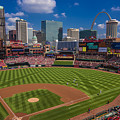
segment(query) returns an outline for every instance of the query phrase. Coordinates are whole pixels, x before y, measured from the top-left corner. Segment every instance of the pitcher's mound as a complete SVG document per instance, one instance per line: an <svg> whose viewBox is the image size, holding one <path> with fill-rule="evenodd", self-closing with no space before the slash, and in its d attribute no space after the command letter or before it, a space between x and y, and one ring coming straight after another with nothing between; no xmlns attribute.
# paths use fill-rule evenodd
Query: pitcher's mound
<svg viewBox="0 0 120 120"><path fill-rule="evenodd" d="M40 100L37 98L32 98L28 99L28 102L35 103L33 102L38 102Z"/></svg>

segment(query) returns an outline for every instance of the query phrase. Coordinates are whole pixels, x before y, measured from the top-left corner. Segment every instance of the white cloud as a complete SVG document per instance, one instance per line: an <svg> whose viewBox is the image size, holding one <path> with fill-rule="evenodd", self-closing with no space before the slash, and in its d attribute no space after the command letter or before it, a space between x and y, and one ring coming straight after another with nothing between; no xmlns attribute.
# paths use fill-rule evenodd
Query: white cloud
<svg viewBox="0 0 120 120"><path fill-rule="evenodd" d="M120 37L120 33L118 31L117 36L119 39Z"/></svg>
<svg viewBox="0 0 120 120"><path fill-rule="evenodd" d="M113 11L120 11L120 7L115 7L117 8L113 7L110 9Z"/></svg>
<svg viewBox="0 0 120 120"><path fill-rule="evenodd" d="M94 25L96 26L97 24L95 21Z"/></svg>
<svg viewBox="0 0 120 120"><path fill-rule="evenodd" d="M105 24L98 24L98 28L101 29L105 29Z"/></svg>
<svg viewBox="0 0 120 120"><path fill-rule="evenodd" d="M20 16L24 16L24 13L22 12L18 12L16 13L12 13L8 14L10 13L5 13L5 17L9 17Z"/></svg>
<svg viewBox="0 0 120 120"><path fill-rule="evenodd" d="M57 18L59 18L59 15L57 14L52 15Z"/></svg>
<svg viewBox="0 0 120 120"><path fill-rule="evenodd" d="M5 17L12 17L12 15L8 13L5 13Z"/></svg>
<svg viewBox="0 0 120 120"><path fill-rule="evenodd" d="M6 21L6 31L8 32L10 30L15 30L16 28L16 26L14 25L9 25L8 21L7 23Z"/></svg>
<svg viewBox="0 0 120 120"><path fill-rule="evenodd" d="M14 17L16 18L8 18L8 21L12 23L15 23L17 19L18 20L21 18L17 17Z"/></svg>
<svg viewBox="0 0 120 120"><path fill-rule="evenodd" d="M120 26L120 21L118 21L118 26Z"/></svg>
<svg viewBox="0 0 120 120"><path fill-rule="evenodd" d="M74 3L75 6L79 6L79 3L75 2L77 3Z"/></svg>
<svg viewBox="0 0 120 120"><path fill-rule="evenodd" d="M84 28L82 27L80 27L80 30L84 30Z"/></svg>
<svg viewBox="0 0 120 120"><path fill-rule="evenodd" d="M19 6L20 5L24 11L32 13L53 13L53 10L56 6L56 1L54 0L17 0Z"/></svg>
<svg viewBox="0 0 120 120"><path fill-rule="evenodd" d="M106 33L102 33L104 34L98 34L98 38L106 38Z"/></svg>
<svg viewBox="0 0 120 120"><path fill-rule="evenodd" d="M64 17L66 17L66 13L62 13L60 14Z"/></svg>
<svg viewBox="0 0 120 120"><path fill-rule="evenodd" d="M16 26L14 25L7 25L6 27L7 31L11 30L15 30L16 28Z"/></svg>

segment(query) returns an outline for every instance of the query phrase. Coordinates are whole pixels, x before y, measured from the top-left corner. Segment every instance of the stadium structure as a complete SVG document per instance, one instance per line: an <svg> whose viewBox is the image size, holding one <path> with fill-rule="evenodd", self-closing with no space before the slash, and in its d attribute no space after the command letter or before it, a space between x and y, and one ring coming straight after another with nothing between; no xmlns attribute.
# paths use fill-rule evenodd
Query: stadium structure
<svg viewBox="0 0 120 120"><path fill-rule="evenodd" d="M5 59L1 58L0 63L0 120L100 120L120 120L120 86L119 88L120 81L120 42L112 42L101 40L92 40L86 41L76 43L72 43L74 48L72 49L69 43L69 49L65 44L63 48L57 46L58 50L51 49L51 46L48 44L44 46L40 44L36 44L30 45L22 44L22 41L10 41L10 44L2 47L6 47L6 54Z"/></svg>

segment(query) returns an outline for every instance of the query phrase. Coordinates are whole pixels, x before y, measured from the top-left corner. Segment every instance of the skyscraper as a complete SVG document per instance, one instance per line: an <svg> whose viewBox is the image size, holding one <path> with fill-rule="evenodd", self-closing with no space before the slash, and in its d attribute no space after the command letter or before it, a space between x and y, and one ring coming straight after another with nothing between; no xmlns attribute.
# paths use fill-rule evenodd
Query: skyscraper
<svg viewBox="0 0 120 120"><path fill-rule="evenodd" d="M4 50L3 48L3 42L4 40L4 45L6 45L6 37L5 24L5 20L4 7L2 6L0 6L0 59L3 59L4 58L6 53L5 54L6 49L5 51L6 47L5 48Z"/></svg>
<svg viewBox="0 0 120 120"><path fill-rule="evenodd" d="M16 30L13 30L9 31L9 40L17 41L16 40Z"/></svg>
<svg viewBox="0 0 120 120"><path fill-rule="evenodd" d="M28 30L27 29L28 25L26 21L22 19L18 20L16 20L16 36L17 40L19 40L23 42L24 43L28 43Z"/></svg>
<svg viewBox="0 0 120 120"><path fill-rule="evenodd" d="M54 21L44 20L46 21L42 21L41 24L41 29L43 33L44 31L44 37L45 41L47 41L51 42L56 40L61 41L62 41L63 33L63 23L62 22Z"/></svg>
<svg viewBox="0 0 120 120"><path fill-rule="evenodd" d="M79 38L79 29L75 29L71 28L67 30L67 35L69 38L70 36L72 40L77 40L78 42Z"/></svg>
<svg viewBox="0 0 120 120"><path fill-rule="evenodd" d="M5 25L5 20L4 7L2 6L0 6L0 39L3 39L5 43L6 38Z"/></svg>
<svg viewBox="0 0 120 120"><path fill-rule="evenodd" d="M28 43L32 43L33 33L33 28L28 28Z"/></svg>
<svg viewBox="0 0 120 120"><path fill-rule="evenodd" d="M118 21L116 19L112 19L112 20L106 22L106 38L117 38L117 31Z"/></svg>
<svg viewBox="0 0 120 120"><path fill-rule="evenodd" d="M80 39L85 39L85 38L89 40L90 37L95 37L97 40L97 31L95 30L82 30L84 31L80 31Z"/></svg>
<svg viewBox="0 0 120 120"><path fill-rule="evenodd" d="M41 43L45 44L44 33L43 32L39 30L36 35L38 42L39 43Z"/></svg>

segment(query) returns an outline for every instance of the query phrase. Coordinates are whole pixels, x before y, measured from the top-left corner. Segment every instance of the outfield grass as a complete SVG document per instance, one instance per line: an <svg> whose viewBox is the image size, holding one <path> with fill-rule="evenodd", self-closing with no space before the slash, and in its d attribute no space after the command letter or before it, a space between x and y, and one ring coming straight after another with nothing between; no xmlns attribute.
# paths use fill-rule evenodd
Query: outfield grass
<svg viewBox="0 0 120 120"><path fill-rule="evenodd" d="M73 65L73 61L56 61L55 60L54 65Z"/></svg>
<svg viewBox="0 0 120 120"><path fill-rule="evenodd" d="M4 99L5 101L10 107L13 111L13 112L18 113L23 113L23 112L28 114L32 113L45 109L58 105L63 103L63 102L59 100L62 98L53 93L47 90L39 89L37 90L31 91L22 93L16 94L14 96L7 98ZM38 98L39 100L38 102L34 103L27 102L29 101L27 100L31 98Z"/></svg>
<svg viewBox="0 0 120 120"><path fill-rule="evenodd" d="M67 119L88 111L89 106L92 109L99 107L107 103L108 99L110 102L114 99L120 94L120 86L119 88L120 82L120 75L108 73L100 71L90 70L86 69L66 68L26 68L28 69L23 69L4 71L0 71L0 77L1 79L0 84L0 88L8 87L10 86L26 84L33 83L44 83L57 84L66 85L67 81L69 83L68 86L76 88L84 92L88 95L89 95L91 99L72 105L73 106L64 107L35 116L32 117L31 120L48 120L46 119L53 120L67 120ZM101 89L102 93L98 97L97 93L99 93ZM76 79L76 81L74 84L73 80ZM76 86L76 83L78 83L78 86ZM24 79L24 84L23 82Z"/></svg>
<svg viewBox="0 0 120 120"><path fill-rule="evenodd" d="M0 120L3 120L9 115L1 103L0 104Z"/></svg>

